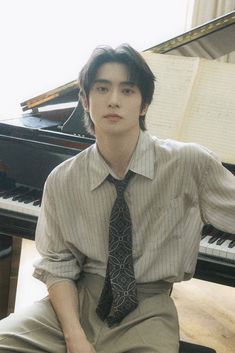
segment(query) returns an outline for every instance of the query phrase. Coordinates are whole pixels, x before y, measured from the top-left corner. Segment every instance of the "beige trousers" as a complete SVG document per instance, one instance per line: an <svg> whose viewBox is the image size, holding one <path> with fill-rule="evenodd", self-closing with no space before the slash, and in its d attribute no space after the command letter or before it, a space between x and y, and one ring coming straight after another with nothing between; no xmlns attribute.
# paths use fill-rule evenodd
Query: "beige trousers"
<svg viewBox="0 0 235 353"><path fill-rule="evenodd" d="M109 328L106 323L100 320L96 315L95 310L102 287L104 279L96 275L89 275L88 275L78 282L78 288L81 312L80 311L81 323L89 340L93 345L97 353L178 353L179 345L179 335L178 318L174 303L169 295L169 285L165 282L159 282L152 284L143 284L137 286L139 304L137 308L123 319L119 325ZM0 321L0 353L6 353L12 352L35 353L66 353L66 347L62 331L58 322L54 311L48 298L46 298L35 303L21 314L12 314L8 317Z"/></svg>

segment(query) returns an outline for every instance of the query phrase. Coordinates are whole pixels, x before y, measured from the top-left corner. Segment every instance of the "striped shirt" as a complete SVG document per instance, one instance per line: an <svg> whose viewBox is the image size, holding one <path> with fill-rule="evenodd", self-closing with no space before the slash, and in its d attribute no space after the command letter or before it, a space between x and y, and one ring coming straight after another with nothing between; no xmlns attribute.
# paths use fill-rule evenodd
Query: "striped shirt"
<svg viewBox="0 0 235 353"><path fill-rule="evenodd" d="M191 143L183 143L172 140L161 140L142 131L128 168L137 174L131 180L125 192L125 197L129 206L132 222L133 252L134 269L137 283L153 282L160 280L175 282L189 279L193 276L196 264L203 223L209 223L224 231L235 233L235 180L233 174L226 170L212 152L201 146ZM115 186L106 180L109 173L116 177L102 157L94 144L74 157L62 163L52 171L45 184L42 205L36 232L36 244L41 257L35 264L34 276L49 285L64 279L78 280L81 272L105 275L108 253L108 233L110 213L116 196Z"/></svg>

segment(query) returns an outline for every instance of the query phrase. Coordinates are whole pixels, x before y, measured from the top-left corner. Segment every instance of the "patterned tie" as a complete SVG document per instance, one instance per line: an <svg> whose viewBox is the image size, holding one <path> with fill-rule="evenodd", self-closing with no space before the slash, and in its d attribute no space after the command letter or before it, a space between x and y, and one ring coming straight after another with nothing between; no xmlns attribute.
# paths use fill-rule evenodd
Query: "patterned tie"
<svg viewBox="0 0 235 353"><path fill-rule="evenodd" d="M109 175L106 179L115 185L117 193L117 197L114 203L111 213L109 229L109 254L104 285L96 311L99 317L103 320L107 319L108 324L110 327L119 322L129 313L137 307L138 303L137 297L136 282L134 273L132 251L132 227L129 209L124 197L124 192L130 180L134 174L132 171L129 171L124 180L118 180Z"/></svg>

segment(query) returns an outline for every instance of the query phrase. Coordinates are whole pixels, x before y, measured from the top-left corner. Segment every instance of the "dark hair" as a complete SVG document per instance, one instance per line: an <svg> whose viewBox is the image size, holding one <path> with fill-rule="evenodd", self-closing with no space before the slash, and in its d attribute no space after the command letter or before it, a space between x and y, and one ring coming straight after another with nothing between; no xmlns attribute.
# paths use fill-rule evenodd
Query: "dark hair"
<svg viewBox="0 0 235 353"><path fill-rule="evenodd" d="M109 46L98 46L93 52L90 58L79 74L78 80L80 92L80 97L85 97L88 101L90 91L98 70L103 64L113 62L126 65L128 71L130 76L129 79L135 83L140 90L142 98L142 102L141 109L150 104L153 98L155 77L145 60L137 51L127 44L123 44L114 49ZM84 112L84 124L87 131L93 135L95 134L94 124L90 117L89 112ZM145 115L139 117L139 125L142 130L146 130L145 123Z"/></svg>

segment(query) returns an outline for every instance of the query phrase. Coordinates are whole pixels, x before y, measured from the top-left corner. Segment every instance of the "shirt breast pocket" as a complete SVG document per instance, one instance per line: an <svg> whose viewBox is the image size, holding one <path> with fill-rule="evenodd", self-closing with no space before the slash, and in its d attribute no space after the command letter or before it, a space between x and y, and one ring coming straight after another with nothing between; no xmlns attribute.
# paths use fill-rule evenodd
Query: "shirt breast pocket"
<svg viewBox="0 0 235 353"><path fill-rule="evenodd" d="M159 205L155 203L149 212L149 217L144 218L142 225L139 230L142 228L142 236L139 232L139 236L137 239L137 250L139 254L145 252L146 250L151 252L156 250L160 251L172 245L177 243L181 238L183 234L184 214L184 200L182 196L175 198L170 200L163 205Z"/></svg>

